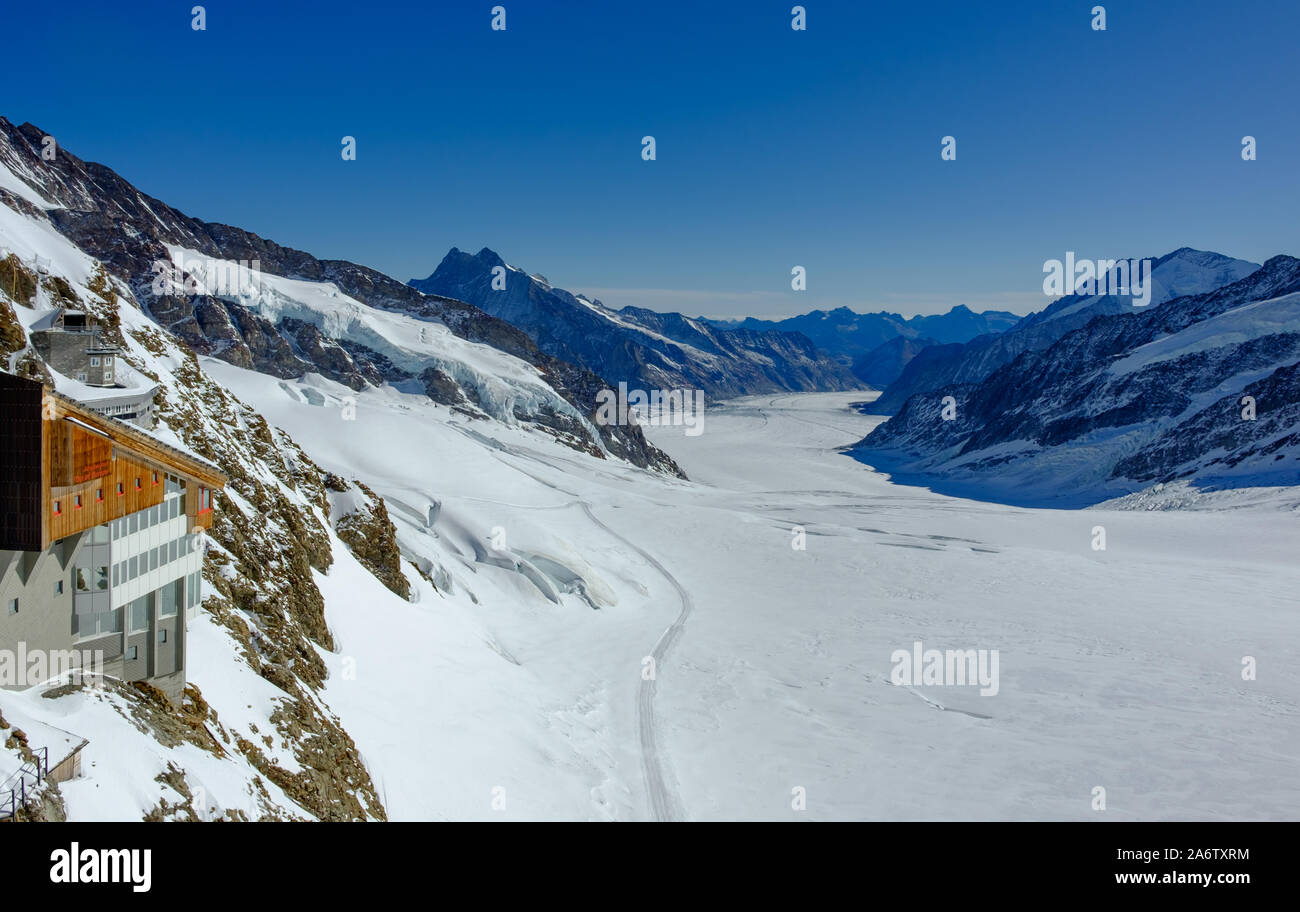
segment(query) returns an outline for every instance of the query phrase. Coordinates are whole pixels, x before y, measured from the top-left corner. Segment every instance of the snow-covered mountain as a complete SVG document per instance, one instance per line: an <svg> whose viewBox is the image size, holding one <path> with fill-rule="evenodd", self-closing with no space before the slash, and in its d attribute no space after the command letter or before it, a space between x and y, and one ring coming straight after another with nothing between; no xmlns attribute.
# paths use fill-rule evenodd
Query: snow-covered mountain
<svg viewBox="0 0 1300 912"><path fill-rule="evenodd" d="M867 409L871 414L893 414L913 395L933 391L954 383L976 383L1025 352L1041 351L1072 330L1080 328L1097 316L1126 313L1135 309L1130 296L1103 294L1070 294L1055 301L1045 309L1027 316L1002 333L977 335L962 346L930 349L919 354ZM1184 247L1152 261L1149 308L1181 296L1207 292L1239 280L1259 268L1258 264Z"/></svg>
<svg viewBox="0 0 1300 912"><path fill-rule="evenodd" d="M1211 292L1175 298L1157 307L1095 317L1042 350L1029 350L977 382L951 382L907 399L899 412L859 443L854 453L871 464L958 490L984 490L1017 502L1093 503L1159 483L1191 478L1200 487L1300 484L1300 388L1300 259L1279 255L1242 279Z"/></svg>
<svg viewBox="0 0 1300 912"><path fill-rule="evenodd" d="M369 268L345 261L322 261L239 228L196 220L143 193L103 165L85 162L63 148L51 162L41 160L42 130L29 123L19 127L0 117L0 199L47 223L124 280L155 320L197 352L287 379L315 371L357 390L386 383L422 386L433 400L472 412L486 410L500 420L532 422L576 448L625 458L638 465L677 472L671 461L648 445L639 427L594 422L598 395L609 383L589 371L543 353L524 333L462 301L426 295ZM197 273L223 271L222 264L259 263L258 294L212 293L212 281L192 293L166 282L157 294L158 264L174 262ZM460 357L487 346L524 364L503 372ZM508 393L501 384L504 377L528 380ZM413 345L393 341L414 334L420 338ZM340 320L343 312L359 316Z"/></svg>
<svg viewBox="0 0 1300 912"><path fill-rule="evenodd" d="M720 328L701 319L631 307L616 311L581 295L575 295L508 264L489 248L472 254L452 248L429 278L411 280L409 284L422 292L465 300L525 331L548 354L588 368L609 381L647 389L701 389L712 399L768 392L853 389L860 385L845 368L830 359L799 333ZM492 286L495 276L504 278L504 288Z"/></svg>

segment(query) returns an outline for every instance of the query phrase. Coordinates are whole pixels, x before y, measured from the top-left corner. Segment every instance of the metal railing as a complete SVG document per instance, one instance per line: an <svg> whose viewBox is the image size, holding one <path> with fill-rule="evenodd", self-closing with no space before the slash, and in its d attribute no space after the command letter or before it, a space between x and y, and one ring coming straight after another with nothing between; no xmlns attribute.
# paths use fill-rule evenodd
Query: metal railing
<svg viewBox="0 0 1300 912"><path fill-rule="evenodd" d="M48 747L43 747L33 751L37 756L35 762L28 761L0 785L0 820L17 821L18 811L27 807L28 801L38 795L49 774L49 762ZM7 789L7 800L3 797ZM29 781L32 785L29 791Z"/></svg>

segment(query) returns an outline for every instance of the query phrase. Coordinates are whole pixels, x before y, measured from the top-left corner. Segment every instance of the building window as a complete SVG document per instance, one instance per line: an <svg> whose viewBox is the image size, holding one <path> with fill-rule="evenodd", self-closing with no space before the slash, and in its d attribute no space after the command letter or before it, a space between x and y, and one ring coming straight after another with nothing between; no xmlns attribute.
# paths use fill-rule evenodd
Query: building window
<svg viewBox="0 0 1300 912"><path fill-rule="evenodd" d="M104 499L102 487L101 489L97 489L96 494L96 502L103 502Z"/></svg>
<svg viewBox="0 0 1300 912"><path fill-rule="evenodd" d="M55 499L53 507L53 515L57 516L61 514L62 511L61 506L61 501Z"/></svg>
<svg viewBox="0 0 1300 912"><path fill-rule="evenodd" d="M132 513L128 519L128 529L130 534L133 534L140 530L140 518L138 513Z"/></svg>
<svg viewBox="0 0 1300 912"><path fill-rule="evenodd" d="M167 630L164 628L159 630L158 635L158 643L167 643Z"/></svg>
<svg viewBox="0 0 1300 912"><path fill-rule="evenodd" d="M19 602L18 598L11 598L7 604L7 613L10 615L16 615L19 611Z"/></svg>
<svg viewBox="0 0 1300 912"><path fill-rule="evenodd" d="M55 582L54 590L55 596L61 596L64 592L64 584L63 580L59 580Z"/></svg>
<svg viewBox="0 0 1300 912"><path fill-rule="evenodd" d="M118 496L122 496L124 493L124 485L122 482L118 482L116 488L116 492Z"/></svg>
<svg viewBox="0 0 1300 912"><path fill-rule="evenodd" d="M94 367L98 367L101 365L100 356L90 356L90 366Z"/></svg>
<svg viewBox="0 0 1300 912"><path fill-rule="evenodd" d="M152 474L152 483L156 486L159 482L159 473L155 471Z"/></svg>
<svg viewBox="0 0 1300 912"><path fill-rule="evenodd" d="M103 375L105 382L109 382L113 380L113 372L111 368L105 368Z"/></svg>
<svg viewBox="0 0 1300 912"><path fill-rule="evenodd" d="M134 580L138 575L138 557L134 557L129 558L129 579Z"/></svg>
<svg viewBox="0 0 1300 912"><path fill-rule="evenodd" d="M88 377L86 372L77 372L77 378L78 382L87 382Z"/></svg>
<svg viewBox="0 0 1300 912"><path fill-rule="evenodd" d="M133 661L137 660L138 654L138 647L133 645L126 648L126 659L129 661Z"/></svg>
<svg viewBox="0 0 1300 912"><path fill-rule="evenodd" d="M158 590L157 611L159 617L171 617L176 615L182 608L184 589L184 580L178 579L167 584Z"/></svg>
<svg viewBox="0 0 1300 912"><path fill-rule="evenodd" d="M137 476L135 480L135 486L137 490L142 489L142 477Z"/></svg>
<svg viewBox="0 0 1300 912"><path fill-rule="evenodd" d="M79 494L74 496L74 505L75 509L81 509L83 505L82 500L82 495Z"/></svg>
<svg viewBox="0 0 1300 912"><path fill-rule="evenodd" d="M131 602L129 608L129 632L145 631L149 628L150 618L150 596L144 596Z"/></svg>
<svg viewBox="0 0 1300 912"><path fill-rule="evenodd" d="M115 588L119 585L119 565L114 564L112 570L112 584Z"/></svg>
<svg viewBox="0 0 1300 912"><path fill-rule="evenodd" d="M209 512L212 508L211 491L206 487L199 487L199 506L198 513L203 514Z"/></svg>

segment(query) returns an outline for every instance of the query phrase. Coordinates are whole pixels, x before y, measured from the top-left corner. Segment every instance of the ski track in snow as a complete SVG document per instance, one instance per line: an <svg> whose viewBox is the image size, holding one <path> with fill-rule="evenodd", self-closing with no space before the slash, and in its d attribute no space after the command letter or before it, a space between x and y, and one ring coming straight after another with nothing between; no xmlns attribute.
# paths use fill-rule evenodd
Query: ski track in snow
<svg viewBox="0 0 1300 912"><path fill-rule="evenodd" d="M674 587L681 602L681 611L675 620L663 633L650 654L653 659L654 674L649 679L643 678L638 692L637 707L638 727L644 778L654 820L661 822L681 821L685 818L669 761L661 751L656 734L654 699L657 673L673 644L683 631L685 623L693 609L693 600L682 584L653 555L612 529L594 515L589 504L583 502L582 507L589 519L607 533L639 554L659 572Z"/></svg>
<svg viewBox="0 0 1300 912"><path fill-rule="evenodd" d="M590 503L577 494L518 467L511 467L551 489L579 499L558 508L578 505L594 525L638 554L667 580L677 593L681 606L679 614L663 633L650 653L653 660L654 675L648 679L642 678L637 695L636 712L643 779L653 819L657 822L678 822L686 819L670 763L660 745L655 722L654 701L657 674L673 644L684 630L685 623L694 608L693 600L683 585L657 558L595 516ZM522 459L536 458L507 445L503 450L510 455ZM498 452L493 452L496 459L508 465Z"/></svg>

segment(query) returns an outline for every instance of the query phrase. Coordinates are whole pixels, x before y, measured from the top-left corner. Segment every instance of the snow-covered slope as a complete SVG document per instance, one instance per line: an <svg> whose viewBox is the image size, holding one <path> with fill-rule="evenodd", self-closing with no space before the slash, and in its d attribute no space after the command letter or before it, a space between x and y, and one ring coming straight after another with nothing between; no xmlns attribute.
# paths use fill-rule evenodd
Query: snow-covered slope
<svg viewBox="0 0 1300 912"><path fill-rule="evenodd" d="M196 251L169 245L172 261L196 280L201 293L229 299L279 327L286 319L314 326L328 341L351 343L381 356L391 376L403 374L413 378L431 367L449 378L469 396L456 404L463 410L475 410L499 421L515 422L517 417L551 413L561 415L585 430L583 443L600 442L599 431L593 423L546 383L539 368L508 353L455 336L446 325L422 320L403 313L373 309L339 290L333 282L316 282L264 274L244 293L226 295L216 291L216 281L236 264L205 257ZM418 382L406 388L423 391Z"/></svg>

